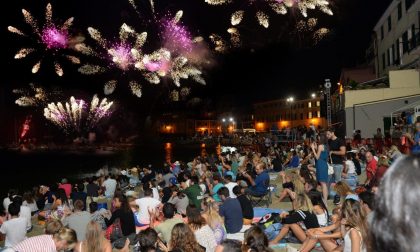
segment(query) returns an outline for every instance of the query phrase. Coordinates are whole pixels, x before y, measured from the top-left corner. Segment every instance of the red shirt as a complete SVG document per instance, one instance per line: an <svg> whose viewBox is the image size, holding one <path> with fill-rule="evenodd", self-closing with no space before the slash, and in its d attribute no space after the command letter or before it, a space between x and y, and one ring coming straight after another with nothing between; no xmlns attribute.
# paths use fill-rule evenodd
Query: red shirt
<svg viewBox="0 0 420 252"><path fill-rule="evenodd" d="M70 193L71 195L72 188L71 184L67 183L65 184L61 184L60 183L59 188L65 189L64 190L66 194L67 198L70 198Z"/></svg>
<svg viewBox="0 0 420 252"><path fill-rule="evenodd" d="M366 173L368 180L372 180L374 178L377 168L377 162L375 158L373 156L372 159L370 162L367 162L366 171Z"/></svg>

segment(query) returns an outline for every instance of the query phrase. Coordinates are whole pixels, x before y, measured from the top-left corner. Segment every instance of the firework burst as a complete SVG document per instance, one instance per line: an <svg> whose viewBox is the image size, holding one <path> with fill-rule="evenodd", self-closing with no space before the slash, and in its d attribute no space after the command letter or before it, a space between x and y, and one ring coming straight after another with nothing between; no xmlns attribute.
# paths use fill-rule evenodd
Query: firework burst
<svg viewBox="0 0 420 252"><path fill-rule="evenodd" d="M296 25L296 35L299 35L301 38L305 36L305 34L310 34L310 39L312 42L311 44L315 45L325 38L330 34L330 30L327 28L323 27L319 28L318 25L318 20L315 18L310 18L306 20L300 20Z"/></svg>
<svg viewBox="0 0 420 252"><path fill-rule="evenodd" d="M89 106L83 99L76 100L73 96L69 98L69 102L61 103L62 102L48 104L48 106L44 108L44 117L51 122L69 134L72 133L80 133L85 130L90 130L96 127L99 122L105 118L110 116L113 102L108 102L106 98L100 100L95 94Z"/></svg>
<svg viewBox="0 0 420 252"><path fill-rule="evenodd" d="M253 6L256 11L255 17L259 24L265 28L268 28L270 23L269 20L269 13L273 12L280 15L284 15L287 14L289 9L298 9L303 16L307 18L308 10L318 9L323 12L329 15L333 15L333 13L329 6L329 1L325 0L205 0L205 2L211 5L220 5L229 4L233 2L240 2L242 7L242 8L234 12L231 16L231 24L234 26L239 25L242 21L244 17L246 10ZM266 11L266 9L270 9L270 11Z"/></svg>
<svg viewBox="0 0 420 252"><path fill-rule="evenodd" d="M133 28L125 24L123 24L120 28L118 41L109 41L103 38L99 30L91 27L88 28L88 32L91 37L99 46L98 51L92 48L83 43L76 45L76 50L86 55L97 57L103 60L103 62L108 62L105 66L89 64L84 64L79 68L79 72L86 75L93 75L103 73L110 69L117 68L123 73L136 70L135 66L137 62L143 60L142 47L146 41L147 37L147 33L145 32L139 34L135 32ZM112 94L115 90L118 84L117 80L113 79L106 82L104 86L104 93L107 95ZM141 96L141 88L140 84L133 80L129 81L129 86L133 94L139 97ZM142 71L143 76L147 76L148 72L146 71Z"/></svg>
<svg viewBox="0 0 420 252"><path fill-rule="evenodd" d="M48 2L45 13L45 22L42 28L39 28L37 20L33 17L29 11L22 9L23 16L25 21L32 29L29 35L19 29L12 26L8 27L9 32L25 37L31 37L35 42L33 47L19 49L14 58L17 59L22 59L35 52L40 51L44 54L45 52L55 57L54 66L55 71L58 76L62 76L64 72L58 57L62 56L74 64L79 64L80 60L75 56L68 55L66 50L72 49L74 41L81 38L74 38L70 36L69 31L73 21L73 16L65 21L63 25L58 25L52 22L52 6ZM41 66L42 60L38 60L32 67L32 73L37 73ZM43 54L41 58L43 58Z"/></svg>
<svg viewBox="0 0 420 252"><path fill-rule="evenodd" d="M14 93L21 96L19 98L15 100L15 103L20 106L25 107L36 107L43 106L47 104L48 100L54 96L55 97L61 95L61 91L57 89L53 89L52 91L49 91L44 88L40 86L37 86L32 83L30 83L28 88L14 89L13 92Z"/></svg>
<svg viewBox="0 0 420 252"><path fill-rule="evenodd" d="M201 76L201 71L190 63L187 57L182 54L192 52L193 48L192 46L197 40L191 38L185 27L178 23L182 15L182 11L180 11L171 19L166 18L162 24L163 29L162 36L168 48L163 47L148 54L144 46L147 36L146 32L139 34L131 27L125 24L120 27L119 40L111 42L102 37L101 32L89 26L88 31L91 37L99 46L99 51L81 43L76 46L77 50L86 55L94 56L102 59L110 63L106 66L87 64L80 67L79 71L84 74L96 74L104 72L112 68L116 68L125 73L129 71L136 71L141 74L143 79L152 84L159 84L163 78L170 77L174 84L179 87L181 85L180 80L190 78L199 83L205 84L204 80ZM135 96L142 97L142 87L138 79L128 80L128 85ZM106 82L104 88L104 93L107 95L113 93L119 83L114 79Z"/></svg>

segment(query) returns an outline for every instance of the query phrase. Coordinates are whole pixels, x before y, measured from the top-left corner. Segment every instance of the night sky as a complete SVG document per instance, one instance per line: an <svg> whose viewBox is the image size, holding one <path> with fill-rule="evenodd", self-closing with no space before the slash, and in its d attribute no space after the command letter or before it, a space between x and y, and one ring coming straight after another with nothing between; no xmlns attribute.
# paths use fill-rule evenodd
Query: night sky
<svg viewBox="0 0 420 252"><path fill-rule="evenodd" d="M223 55L217 54L210 56L213 62L212 66L206 69L204 76L209 84L205 87L189 82L185 82L193 87L193 95L211 101L211 108L231 106L250 107L252 102L286 97L290 95L305 98L323 84L324 78L329 78L336 82L343 67L352 67L363 63L366 50L371 40L373 27L392 0L331 0L334 16L328 16L318 11L309 11L309 17L318 17L321 25L332 30L330 36L314 46L309 34L296 34L294 26L302 17L298 12L283 16L272 15L271 23L268 30L257 25L254 16L255 10L250 8L243 23L239 28L243 35L243 47ZM3 47L1 51L3 62L1 98L2 111L6 116L20 110L13 102L16 97L9 93L12 89L33 82L48 86L60 86L73 94L79 93L90 96L95 93L102 94L104 79L100 77L81 76L73 65L64 65L65 75L61 78L57 77L46 61L45 67L36 76L29 72L35 60L31 58L18 61L12 59L18 49L27 44L17 36L7 31L7 26L11 25L29 32L29 27L24 23L21 11L22 7L28 10L39 20L43 20L46 1L36 0L21 0L3 2L1 33ZM137 31L143 31L145 27L149 27L150 11L146 0L137 0L142 11L142 19L134 12L126 0L76 0L66 1L52 1L54 19L62 22L71 16L75 17L73 28L86 34L87 25L97 28L107 37L117 36L120 25L124 22L135 27ZM156 10L160 13L175 12L180 9L184 10L183 23L188 26L193 34L201 35L206 38L213 32L227 36L226 30L229 26L229 17L236 6L212 6L205 4L203 0L156 0ZM179 106L168 103L166 92L152 91L139 101L129 95L123 84L113 98L125 100L119 103L127 107L146 107L151 104L164 104L163 109L178 108Z"/></svg>

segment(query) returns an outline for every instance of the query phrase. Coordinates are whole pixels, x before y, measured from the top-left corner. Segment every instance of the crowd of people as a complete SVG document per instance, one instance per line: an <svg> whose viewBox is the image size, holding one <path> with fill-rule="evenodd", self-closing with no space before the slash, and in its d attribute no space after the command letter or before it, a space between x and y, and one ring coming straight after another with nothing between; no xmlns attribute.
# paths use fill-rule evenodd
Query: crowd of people
<svg viewBox="0 0 420 252"><path fill-rule="evenodd" d="M420 160L416 153L420 144L420 123L416 123L417 133L412 138L412 155L404 156L396 146L385 147L381 153L376 152L374 146L358 144L353 146L336 136L334 128L317 132L304 144L294 147L268 142L259 150L238 146L238 151L199 156L186 163L177 161L165 164L158 168L151 167L120 169L117 173L99 177L92 177L72 184L65 178L59 183L48 186L38 186L22 194L16 189L11 189L3 202L3 209L0 215L0 233L5 236L4 248L8 251L31 252L71 250L76 251L154 251L261 252L272 251L271 245L290 242L301 243L300 251L310 251L317 246L327 251L420 251L418 236L419 225L415 218L419 216L417 208L413 205L420 196L417 181L420 177ZM277 175L282 184L277 196L279 201L289 199L291 203L290 210L282 209L279 218L280 229L269 239L266 226L258 225L259 219L254 213L254 199L264 197L272 190L271 174ZM45 227L45 235L31 236L33 224L36 220ZM336 206L332 210L327 207L331 198Z"/></svg>

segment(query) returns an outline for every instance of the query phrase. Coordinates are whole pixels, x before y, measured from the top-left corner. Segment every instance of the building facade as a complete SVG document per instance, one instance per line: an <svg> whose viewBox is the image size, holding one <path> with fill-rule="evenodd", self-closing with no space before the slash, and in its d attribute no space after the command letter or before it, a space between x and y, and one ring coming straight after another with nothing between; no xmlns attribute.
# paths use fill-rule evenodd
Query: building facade
<svg viewBox="0 0 420 252"><path fill-rule="evenodd" d="M420 0L393 0L374 28L375 35L374 36L373 51L372 56L374 56L375 67L378 78L387 75L389 70L404 69L409 68L418 61L420 52L419 47L420 38L419 34L420 12Z"/></svg>
<svg viewBox="0 0 420 252"><path fill-rule="evenodd" d="M285 99L280 99L256 103L253 105L254 111L255 129L259 132L267 132L271 130L281 129L289 127L308 126L312 124L316 126L326 127L326 119L321 116L321 103L322 99L319 97L313 97L315 98L301 100Z"/></svg>
<svg viewBox="0 0 420 252"><path fill-rule="evenodd" d="M391 114L396 110L404 106L416 103L420 101L420 74L417 68L408 70L398 70L389 72L389 87L381 88L374 88L355 90L346 90L338 96L340 102L337 102L338 106L334 106L335 110L333 113L336 115L335 122L340 125L339 130L340 135L352 138L354 130L361 130L362 137L367 138L373 137L377 128L381 128L382 132L386 132L390 130Z"/></svg>

